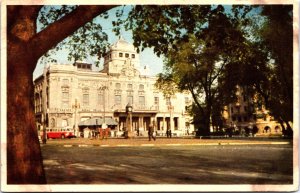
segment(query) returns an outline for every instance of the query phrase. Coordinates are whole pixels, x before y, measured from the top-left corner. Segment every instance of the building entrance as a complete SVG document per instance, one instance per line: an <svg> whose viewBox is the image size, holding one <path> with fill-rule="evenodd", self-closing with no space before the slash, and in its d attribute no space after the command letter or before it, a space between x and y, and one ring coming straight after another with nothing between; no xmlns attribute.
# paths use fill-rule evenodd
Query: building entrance
<svg viewBox="0 0 300 193"><path fill-rule="evenodd" d="M132 131L139 132L147 131L151 122L151 117L149 116L144 116L133 114L132 117ZM129 124L129 118L127 121L127 116L120 116L118 120L119 120L118 127L120 132L121 131L125 131L128 126L127 124Z"/></svg>

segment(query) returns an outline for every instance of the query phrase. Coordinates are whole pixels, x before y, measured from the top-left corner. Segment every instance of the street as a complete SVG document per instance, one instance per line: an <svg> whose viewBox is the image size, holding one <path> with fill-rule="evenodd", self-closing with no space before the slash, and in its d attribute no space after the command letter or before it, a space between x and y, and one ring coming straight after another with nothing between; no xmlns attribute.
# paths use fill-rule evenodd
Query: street
<svg viewBox="0 0 300 193"><path fill-rule="evenodd" d="M251 145L208 145L156 146L110 147L100 146L95 146L79 147L48 144L42 146L42 150L47 180L48 184L291 184L293 181L293 152L292 145L259 145L255 144Z"/></svg>

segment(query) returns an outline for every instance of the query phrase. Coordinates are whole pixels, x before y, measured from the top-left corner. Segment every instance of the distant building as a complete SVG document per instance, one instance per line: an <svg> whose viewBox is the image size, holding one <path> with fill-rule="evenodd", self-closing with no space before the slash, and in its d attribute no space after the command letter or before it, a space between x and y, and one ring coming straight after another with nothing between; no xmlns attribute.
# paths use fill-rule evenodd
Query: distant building
<svg viewBox="0 0 300 193"><path fill-rule="evenodd" d="M103 121L103 117L105 117L105 121L112 130L112 135L115 135L123 131L126 127L127 115L125 111L126 104L132 104L133 108L132 119L132 130L141 135L146 135L149 125L153 124L158 133L165 133L169 127L174 134L181 135L194 132L194 127L189 123L193 120L186 111L186 106L190 105L192 100L190 95L186 93L177 93L173 96L165 98L162 92L155 88L156 77L149 76L149 70L146 65L140 69L139 56L132 44L130 44L121 38L112 45L104 58L104 68L100 71L92 71L92 65L84 62L77 62L73 65L63 65L51 64L45 69L43 74L34 80L34 95L36 120L38 128L42 128L44 125L48 128L54 128L71 127L77 132L82 132L87 127L94 128L100 126Z"/></svg>
<svg viewBox="0 0 300 193"><path fill-rule="evenodd" d="M270 115L268 110L261 104L257 104L256 97L252 98L247 95L246 90L239 86L236 95L237 97L237 101L228 105L226 109L225 117L227 125L233 127L242 133L248 128L252 131L253 129L257 128L257 134L259 135L278 134L282 134L282 129L280 124Z"/></svg>

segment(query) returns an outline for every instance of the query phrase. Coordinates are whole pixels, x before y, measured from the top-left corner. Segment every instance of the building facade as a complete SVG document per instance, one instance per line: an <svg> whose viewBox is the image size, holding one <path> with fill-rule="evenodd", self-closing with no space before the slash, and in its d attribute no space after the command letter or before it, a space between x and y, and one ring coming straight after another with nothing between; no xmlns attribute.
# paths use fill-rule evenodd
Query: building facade
<svg viewBox="0 0 300 193"><path fill-rule="evenodd" d="M140 135L146 135L149 125L153 124L155 129L161 134L165 133L167 129L171 129L173 134L183 135L194 130L193 124L191 126L192 119L186 111L186 106L191 104L191 96L187 93L177 93L173 96L168 97L164 97L163 93L155 88L156 77L150 76L147 67L140 68L139 55L131 44L120 38L117 42L112 45L104 58L104 68L100 71L96 71L92 70L92 65L84 62L77 62L73 65L66 65L50 64L44 70L43 74L34 80L34 94L36 121L38 128L56 128L71 127L77 132L82 132L85 121L94 119L105 120L112 125L107 125L113 130L112 135L116 135L124 130L128 125L128 115L125 109L129 103L133 108L131 126L132 130Z"/></svg>
<svg viewBox="0 0 300 193"><path fill-rule="evenodd" d="M264 135L275 134L282 135L282 129L280 123L275 120L269 113L269 112L263 105L258 103L256 97L250 98L246 91L247 90L239 86L236 93L237 99L236 103L232 103L227 106L225 115L226 119L226 124L231 127L235 128L238 131L242 133L246 130L250 128L250 131L256 130L255 134L260 135Z"/></svg>

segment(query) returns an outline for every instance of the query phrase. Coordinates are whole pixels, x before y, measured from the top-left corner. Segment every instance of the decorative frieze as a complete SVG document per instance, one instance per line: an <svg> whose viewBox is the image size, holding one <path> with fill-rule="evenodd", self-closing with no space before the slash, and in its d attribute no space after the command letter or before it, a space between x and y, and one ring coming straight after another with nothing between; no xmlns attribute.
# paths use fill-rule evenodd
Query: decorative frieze
<svg viewBox="0 0 300 193"><path fill-rule="evenodd" d="M78 83L78 88L87 88L85 87L97 89L106 85L103 84L103 81L99 82L101 81L93 80L79 80Z"/></svg>

